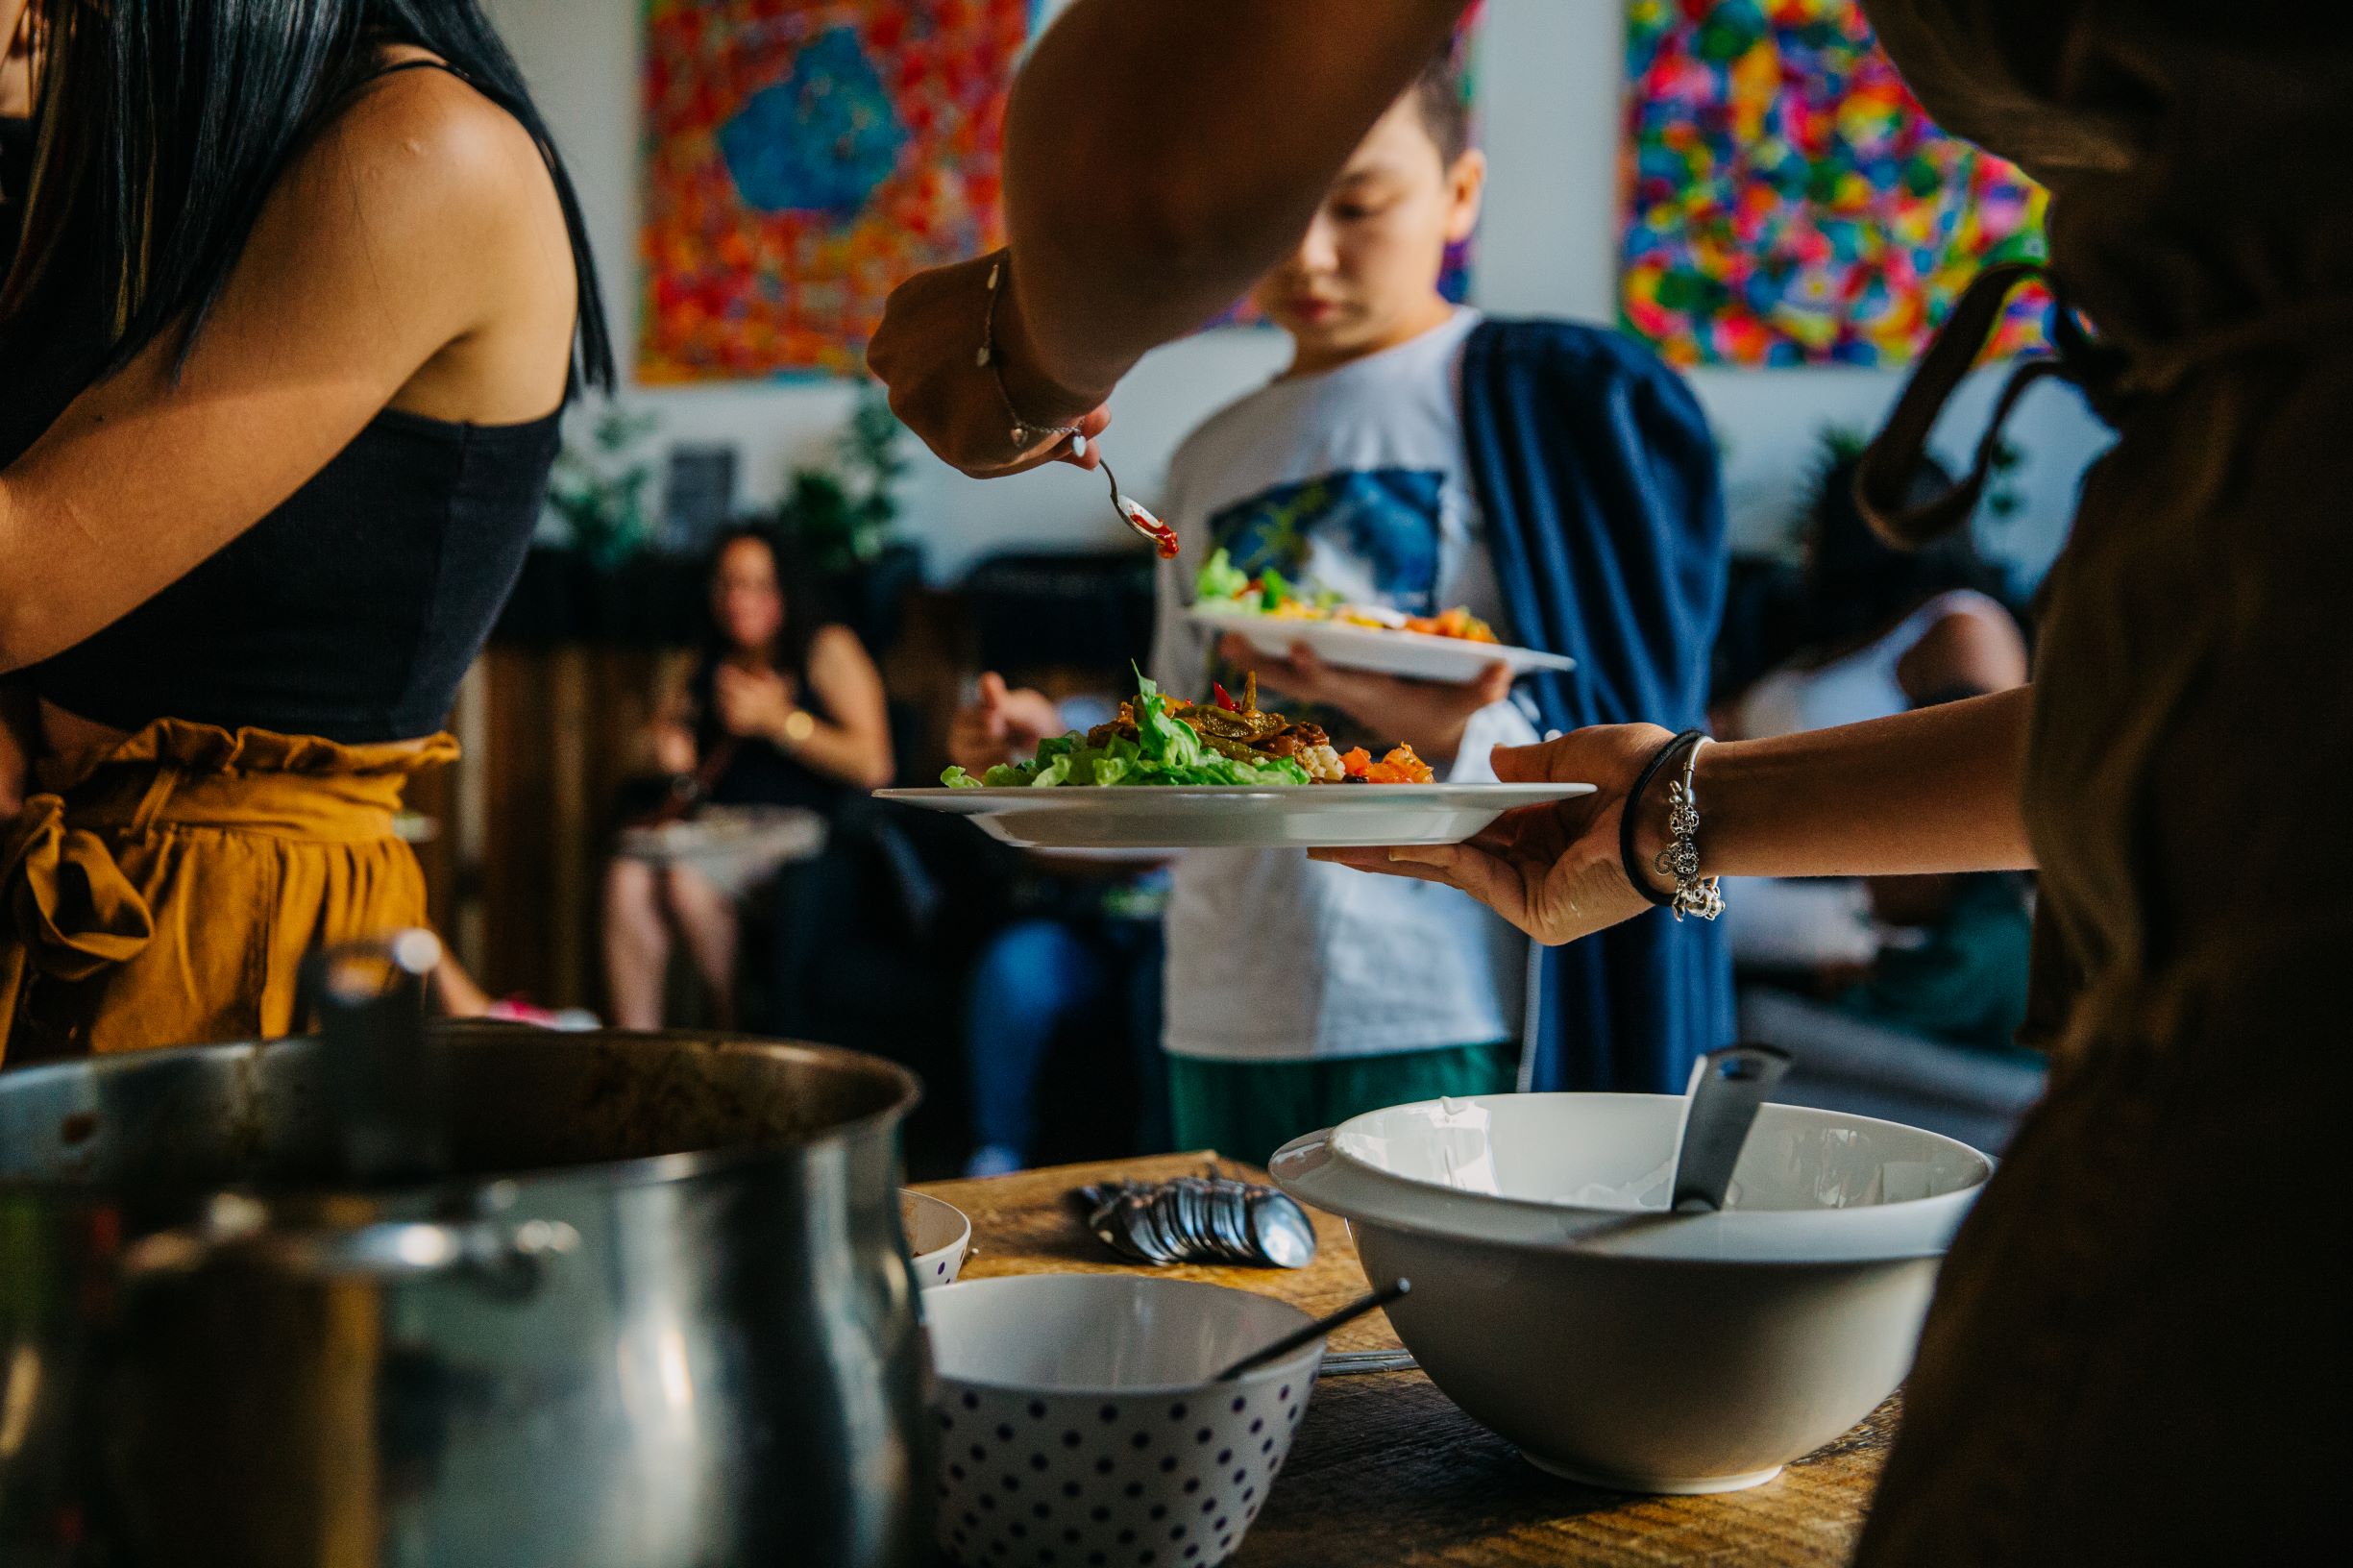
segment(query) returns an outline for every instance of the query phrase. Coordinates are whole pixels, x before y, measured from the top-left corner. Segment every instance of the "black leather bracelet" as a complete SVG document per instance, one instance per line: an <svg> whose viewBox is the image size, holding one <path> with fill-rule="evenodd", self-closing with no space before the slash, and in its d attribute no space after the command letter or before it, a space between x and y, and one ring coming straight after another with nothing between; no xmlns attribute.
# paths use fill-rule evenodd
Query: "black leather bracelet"
<svg viewBox="0 0 2353 1568"><path fill-rule="evenodd" d="M1621 816L1620 844L1622 871L1635 891L1655 907L1672 907L1672 894L1663 894L1654 890L1645 869L1638 863L1635 847L1636 821L1640 800L1672 758L1687 747L1698 745L1707 739L1702 730L1689 729L1662 744L1643 768L1625 801Z"/></svg>

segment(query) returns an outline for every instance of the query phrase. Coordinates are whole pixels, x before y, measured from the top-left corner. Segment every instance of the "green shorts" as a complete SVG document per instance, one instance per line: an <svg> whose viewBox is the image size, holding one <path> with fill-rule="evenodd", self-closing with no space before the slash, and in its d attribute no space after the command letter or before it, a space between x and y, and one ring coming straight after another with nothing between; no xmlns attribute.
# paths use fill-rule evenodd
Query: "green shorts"
<svg viewBox="0 0 2353 1568"><path fill-rule="evenodd" d="M1520 1049L1516 1041L1336 1058L1264 1062L1167 1056L1171 1121L1175 1146L1182 1150L1213 1149L1225 1156L1262 1165L1281 1145L1303 1134L1334 1126L1357 1115L1387 1106L1437 1098L1510 1091L1516 1087Z"/></svg>

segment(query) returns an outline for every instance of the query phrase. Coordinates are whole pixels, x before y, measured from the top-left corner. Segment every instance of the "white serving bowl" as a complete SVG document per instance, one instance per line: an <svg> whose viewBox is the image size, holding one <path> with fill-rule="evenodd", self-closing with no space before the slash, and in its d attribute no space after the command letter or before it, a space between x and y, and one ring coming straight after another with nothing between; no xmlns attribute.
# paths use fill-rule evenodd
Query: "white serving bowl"
<svg viewBox="0 0 2353 1568"><path fill-rule="evenodd" d="M900 1193L902 1221L917 1283L926 1289L954 1283L968 1255L971 1237L971 1222L961 1211L940 1199L903 1188Z"/></svg>
<svg viewBox="0 0 2353 1568"><path fill-rule="evenodd" d="M1271 1297L1203 1284L1115 1275L998 1277L943 1287L923 1297L937 1378L940 1544L959 1562L996 1568L1118 1564L1125 1568L1206 1568L1231 1556L1262 1505L1311 1393L1323 1348L1319 1340L1274 1364L1223 1384L1206 1382L1215 1371L1308 1323L1307 1314Z"/></svg>
<svg viewBox="0 0 2353 1568"><path fill-rule="evenodd" d="M1368 1278L1378 1285L1407 1276L1414 1289L1388 1312L1403 1340L1440 1389L1546 1471L1629 1492L1699 1493L1752 1486L1849 1429L1891 1392L1908 1369L1942 1255L1993 1165L1983 1154L1937 1134L1871 1118L1781 1105L1762 1108L1720 1213L1665 1213L1684 1104L1680 1096L1550 1093L1434 1101L1378 1111L1287 1144L1269 1166L1286 1191L1349 1219Z"/></svg>

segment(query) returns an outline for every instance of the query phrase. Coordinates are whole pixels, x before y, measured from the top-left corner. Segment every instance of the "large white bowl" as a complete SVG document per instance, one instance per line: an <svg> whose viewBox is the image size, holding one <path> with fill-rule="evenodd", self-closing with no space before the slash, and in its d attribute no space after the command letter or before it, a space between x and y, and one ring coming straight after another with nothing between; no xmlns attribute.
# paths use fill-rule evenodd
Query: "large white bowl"
<svg viewBox="0 0 2353 1568"><path fill-rule="evenodd" d="M1630 1492L1697 1493L1752 1486L1851 1427L1893 1390L1908 1369L1942 1254L1993 1165L1982 1153L1933 1133L1869 1118L1774 1104L1761 1110L1721 1213L1665 1213L1684 1102L1679 1095L1527 1094L1429 1102L1375 1112L1287 1144L1270 1165L1286 1191L1349 1219L1369 1280L1411 1279L1413 1291L1388 1313L1402 1338L1441 1390L1546 1471Z"/></svg>
<svg viewBox="0 0 2353 1568"><path fill-rule="evenodd" d="M1116 1563L1126 1568L1207 1568L1232 1555L1262 1505L1311 1393L1323 1348L1320 1339L1268 1367L1213 1385L1212 1374L1309 1322L1306 1313L1266 1296L1202 1284L1117 1275L1042 1275L965 1282L925 1292L924 1306L937 1375L936 1418L940 1430L939 1534L942 1547L959 1562L995 1568Z"/></svg>

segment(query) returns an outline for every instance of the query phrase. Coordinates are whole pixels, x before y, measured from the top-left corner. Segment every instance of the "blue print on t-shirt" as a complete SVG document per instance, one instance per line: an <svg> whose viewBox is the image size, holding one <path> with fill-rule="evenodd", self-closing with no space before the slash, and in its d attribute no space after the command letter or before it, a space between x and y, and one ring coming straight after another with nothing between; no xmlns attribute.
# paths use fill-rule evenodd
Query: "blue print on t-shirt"
<svg viewBox="0 0 2353 1568"><path fill-rule="evenodd" d="M1444 476L1439 470L1385 469L1341 472L1279 485L1213 513L1207 522L1212 547L1225 549L1236 567L1253 576L1272 566L1299 586L1314 545L1347 555L1362 565L1386 605L1405 613L1434 614L1438 565L1440 503Z"/></svg>

